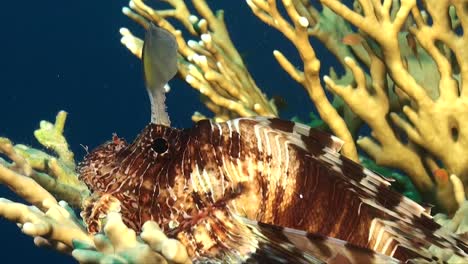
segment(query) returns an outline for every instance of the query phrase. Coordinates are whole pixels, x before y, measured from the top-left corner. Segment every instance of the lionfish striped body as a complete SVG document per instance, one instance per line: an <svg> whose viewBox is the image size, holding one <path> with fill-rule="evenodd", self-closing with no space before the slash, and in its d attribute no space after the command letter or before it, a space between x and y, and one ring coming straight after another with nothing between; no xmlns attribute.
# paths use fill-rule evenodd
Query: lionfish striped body
<svg viewBox="0 0 468 264"><path fill-rule="evenodd" d="M256 118L243 118L220 123L213 123L207 120L198 122L193 128L182 130L154 124L148 125L131 145L116 139L99 147L88 155L80 166L80 178L96 193L95 200L85 210L84 217L91 232L100 231L99 215L107 211L106 202L116 198L120 203L124 223L138 231L146 220L155 220L166 233L181 240L187 247L194 260L205 258L236 262L267 259L260 251L282 253L286 262L305 263L333 262L338 263L379 263L386 257L327 239L298 231L293 235L285 235L280 227L296 229L339 239L356 246L373 250L403 261L417 258L432 262L433 255L426 249L431 245L451 249L458 255L467 257L467 245L455 236L447 233L426 214L421 206L389 189L390 182L337 153L342 144L339 139L303 125L278 119ZM247 219L265 223L257 226ZM280 245L280 240L291 245ZM314 257L303 252L314 252ZM340 262L339 258L344 258L347 262ZM306 242L297 240L302 236Z"/></svg>

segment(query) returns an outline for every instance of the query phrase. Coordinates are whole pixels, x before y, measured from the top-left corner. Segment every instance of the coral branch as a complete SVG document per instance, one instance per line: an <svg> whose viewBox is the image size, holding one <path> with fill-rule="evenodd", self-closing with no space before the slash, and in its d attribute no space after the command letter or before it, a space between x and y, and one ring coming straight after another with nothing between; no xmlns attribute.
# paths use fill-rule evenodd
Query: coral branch
<svg viewBox="0 0 468 264"><path fill-rule="evenodd" d="M200 19L192 15L182 0L176 0L166 1L175 8L168 10L155 10L148 6L141 0L130 1L129 8L123 8L123 13L146 28L147 21L151 21L166 29L175 35L179 46L180 59L179 71L183 79L205 96L205 103L215 114L215 120L224 121L233 117L262 115L267 116L278 116L276 108L266 97L256 85L230 38L224 21L223 12L219 10L215 15L204 0L194 0L193 4L196 11L204 18ZM122 43L134 54L141 58L142 40L132 35L128 29L121 29ZM183 24L190 34L199 38L199 41L185 40L181 32L175 29L169 22L170 17L175 19ZM210 104L217 104L220 108L209 107ZM199 118L199 115L192 118Z"/></svg>
<svg viewBox="0 0 468 264"><path fill-rule="evenodd" d="M39 185L32 179L29 177L16 172L10 169L3 165L0 165L0 182L16 192L20 196L30 203L39 207L43 206L42 205L42 201L46 199L55 200L53 196Z"/></svg>
<svg viewBox="0 0 468 264"><path fill-rule="evenodd" d="M63 135L63 129L66 118L66 112L60 111L54 125L46 121L41 121L41 128L35 131L35 136L41 144L57 153L58 157L52 156L44 152L22 145L13 146L11 142L5 138L0 138L0 154L2 154L12 161L11 163L5 161L0 164L0 176L2 183L7 186L30 203L41 208L43 199L56 200L50 193L61 199L67 200L73 206L80 209L82 201L90 194L87 187L79 181L75 171L75 163L73 157L73 153L69 150L68 145Z"/></svg>
<svg viewBox="0 0 468 264"><path fill-rule="evenodd" d="M294 45L298 51L303 61L304 67L304 72L292 69L292 65L282 54L277 51L274 54L281 66L297 81L306 89L315 105L321 118L327 123L333 132L345 142L342 150L343 154L352 159L358 161L357 151L351 134L344 121L333 106L330 103L320 82L319 72L320 68L320 62L316 57L315 52L308 39L308 29L310 24L307 18L299 14L291 0L282 0L283 4L289 16L293 22L293 26L281 15L276 6L276 1L272 0L265 1L263 0L248 0L247 2L254 13L258 17L264 22L282 32Z"/></svg>
<svg viewBox="0 0 468 264"><path fill-rule="evenodd" d="M146 222L143 228L141 235L137 237L135 231L127 227L122 221L120 214L113 212L106 216L103 234L98 234L94 236L92 242L88 241L78 241L74 243L76 249L72 253L73 257L82 263L162 263L191 263L184 246L177 240L167 238L156 223L152 222Z"/></svg>
<svg viewBox="0 0 468 264"><path fill-rule="evenodd" d="M328 76L324 76L324 81L333 92L343 98L348 106L371 127L374 136L380 144L376 144L371 138L367 137L361 138L357 142L368 154L372 156L377 163L384 166L401 168L412 177L413 181L420 191L428 192L432 190L433 184L429 176L425 172L424 166L421 161L416 151L402 144L395 135L390 125L385 118L389 111L390 105L384 86L383 79L385 72L383 63L372 53L370 53L371 57L372 80L373 94L368 89L364 73L354 60L346 57L345 62L354 74L357 85L354 89L351 85L346 87L335 84ZM366 101L365 107L361 104L362 100ZM399 157L393 154L399 152Z"/></svg>
<svg viewBox="0 0 468 264"><path fill-rule="evenodd" d="M372 73L375 63L370 65L372 91L376 91L376 95L362 94L367 84L362 79L362 74L355 70L353 72L358 85L358 89L347 89L343 86L333 85L329 78L326 82L336 94L341 96L354 112L372 128L372 135L377 139L378 144L367 138L358 140L358 144L380 164L402 169L409 175L421 191L428 193L435 191L438 200L448 212L453 212L458 206L451 188L447 189L437 178L433 181L427 172L424 157L428 155L440 162L447 171L458 176L465 187L468 181L467 153L468 141L468 131L464 125L468 120L464 84L463 80L467 75L463 70L467 60L465 49L465 34L460 35L455 31L457 15L464 13L460 9L459 1L427 1L422 12L414 0L390 1L359 1L360 9L352 10L339 1L329 0L321 0L323 4L367 34L374 41L367 41L368 51L373 61L379 60L383 71L378 77ZM378 98L380 87L390 86L394 82L395 90L400 97L401 106L392 112L382 109L372 118L357 100L366 101L366 108L373 98ZM401 139L393 131L403 131L411 144L401 144ZM378 99L383 103L388 104L389 94L385 94ZM414 61L419 62L420 71L415 71ZM431 71L435 77L421 78ZM404 53L405 44L411 49L411 53ZM433 20L429 24L426 14ZM387 113L393 124L388 123ZM391 77L385 81L385 74ZM406 43L400 39L405 36Z"/></svg>
<svg viewBox="0 0 468 264"><path fill-rule="evenodd" d="M33 206L27 206L23 204L10 201L2 198L0 201L0 216L1 216L11 221L21 224L22 232L33 237L41 237L49 241L59 242L65 245L70 249L73 248L73 240L76 239L91 242L91 241L83 226L79 225L79 221L65 202L58 203L54 200L44 200L40 208L47 208L44 212Z"/></svg>
<svg viewBox="0 0 468 264"><path fill-rule="evenodd" d="M415 5L417 1L411 0L402 1L398 10L392 22L392 16L388 13L383 13L381 9L381 5L374 6L368 1L359 1L364 10L364 17L351 10L343 4L338 1L332 0L321 0L322 3L366 33L371 37L377 41L381 48L390 74L397 85L408 95L413 99L421 102L429 99L422 88L405 68L402 58L400 56L401 51L398 41L398 33L402 28L403 24L411 10ZM374 13L376 9L380 11L380 15ZM380 33L385 32L385 34Z"/></svg>

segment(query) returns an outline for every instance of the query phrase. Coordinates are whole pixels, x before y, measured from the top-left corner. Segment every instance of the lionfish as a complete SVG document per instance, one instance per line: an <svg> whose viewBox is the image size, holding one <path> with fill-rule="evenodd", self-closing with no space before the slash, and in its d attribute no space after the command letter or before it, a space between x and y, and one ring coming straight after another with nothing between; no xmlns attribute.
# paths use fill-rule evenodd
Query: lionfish
<svg viewBox="0 0 468 264"><path fill-rule="evenodd" d="M173 35L151 24L145 35L142 60L146 85L152 106L151 121L131 144L114 135L112 140L98 147L86 156L79 169L80 177L94 193L91 201L85 206L83 216L90 232L100 232L101 226L99 218L110 210L112 201L119 201L123 220L130 227L139 232L145 221L154 220L167 235L178 239L185 245L193 261L213 263L394 263L411 260L430 262L438 260L428 249L431 245L450 250L455 254L467 259L467 243L436 224L422 206L391 190L389 181L339 154L343 142L335 137L301 124L274 118L261 117L236 119L221 123L204 120L187 129L172 128L166 111L164 85L177 74L177 46Z"/></svg>

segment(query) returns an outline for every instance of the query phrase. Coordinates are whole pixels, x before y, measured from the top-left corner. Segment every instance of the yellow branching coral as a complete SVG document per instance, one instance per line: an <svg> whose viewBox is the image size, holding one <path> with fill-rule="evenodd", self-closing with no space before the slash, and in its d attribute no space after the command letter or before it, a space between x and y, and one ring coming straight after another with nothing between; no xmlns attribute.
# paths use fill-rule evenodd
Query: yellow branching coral
<svg viewBox="0 0 468 264"><path fill-rule="evenodd" d="M353 11L338 1L323 0L322 3L350 22L371 38L379 45L381 56L374 56L375 63L370 67L372 87L376 92L372 97L363 95L367 98L381 101L379 117L374 116L356 102L357 98L363 99L362 91L366 92L364 76L358 66L349 59L348 66L354 70L359 88L354 90L349 87L338 87L328 78L328 85L345 100L356 113L372 127L374 139L366 138L357 142L380 164L401 169L409 174L420 189L424 191L431 190L434 185L429 175L425 174L424 166L430 166L432 160L438 161L451 173L458 175L466 187L468 177L466 154L468 129L464 126L468 122L466 90L463 81L467 77L466 72L466 34L457 35L457 27L467 25L465 10L462 1L426 1L425 10L421 11L414 1L388 1L380 2L358 1L363 12ZM418 47L424 49L436 65L438 72L433 73L439 76L436 96L430 93L430 89L413 77L401 52L399 34L406 31L416 39ZM403 144L396 138L386 118L388 111L383 105L388 104L382 91L386 90L386 77L387 75L410 102L402 107L402 113L390 113L392 124L403 130L412 144ZM453 197L444 196L438 199L450 212L456 208ZM449 13L460 22L455 24ZM455 64L459 71L459 76L453 68ZM428 22L428 14L433 23Z"/></svg>
<svg viewBox="0 0 468 264"><path fill-rule="evenodd" d="M224 121L234 117L259 115L268 116L277 116L276 107L266 97L256 85L239 54L232 43L225 25L222 11L214 14L204 0L194 0L193 4L201 19L190 13L183 0L171 0L165 1L175 8L168 10L154 10L140 0L130 1L129 8L123 8L123 13L147 28L147 20L152 21L175 35L179 48L180 57L179 70L183 78L193 87L207 98L203 101L209 109L215 113L215 120ZM142 40L132 35L128 29L123 28L121 31L123 44L137 56L141 57ZM173 18L182 23L187 31L200 40L192 40L186 41L180 30L176 30L169 22L168 18ZM193 117L194 121L205 118L197 112Z"/></svg>
<svg viewBox="0 0 468 264"><path fill-rule="evenodd" d="M292 78L305 88L321 117L335 134L346 142L342 153L352 159L358 161L356 145L366 152L378 165L401 170L407 174L420 192L429 200L436 201L449 212L454 212L458 205L454 193L454 186L447 175L457 175L466 189L468 180L467 141L468 122L466 90L463 81L467 78L466 35L461 33L468 25L463 1L451 0L435 1L423 1L424 5L418 6L415 0L355 1L351 8L340 1L321 0L322 10L307 0L246 0L248 5L259 19L282 33L294 46L303 62L303 70L298 69L279 51L272 52L279 64ZM157 10L149 7L140 0L135 0L123 11L126 15L144 26L150 20L174 33L180 46L181 64L181 73L187 82L207 97L206 104L216 115L216 119L220 121L235 116L261 115L276 116L278 112L255 85L229 37L223 20L222 10L215 16L204 0L192 0L193 6L203 18L199 19L192 15L184 1L180 0L165 1L174 7L169 10ZM320 64L309 38L314 38L323 43L345 68L345 73L340 76L332 69L329 76L322 77L326 87L336 96L333 100L341 100L346 104L340 108L328 99L319 74ZM142 42L128 31L123 29L123 43L133 52L139 56ZM170 17L181 23L190 34L199 37L200 41L185 41L181 33L170 24ZM358 138L357 131L364 122L371 128L371 135ZM436 173L443 168L447 173ZM280 4L286 12L280 12ZM194 119L204 118L197 114ZM353 30L350 24L356 27L358 31Z"/></svg>
<svg viewBox="0 0 468 264"><path fill-rule="evenodd" d="M363 44L363 51L356 49L355 56L363 59L370 69L369 73L372 80L372 92L368 86L365 74L354 60L347 56L343 57L342 61L352 72L357 85L354 89L349 85L340 87L328 77L324 77L325 82L334 93L342 97L351 110L371 127L374 135L382 145L377 145L368 137L358 140L358 144L368 153L373 156L378 164L401 169L411 175L414 182L420 190L431 190L433 185L416 150L401 143L392 130L391 126L385 118L391 108L386 85L386 69L384 64L368 45ZM317 22L318 11L310 6L306 6L307 1L282 1L291 18L296 24L303 25L302 42L295 45L306 65L308 56L315 56L307 35L316 36L323 42L330 43L330 41L324 38L323 26ZM276 8L276 1L248 0L256 16L284 33L293 43L297 43L297 39L302 34L297 34L297 30L292 32L288 27L276 26L276 24L286 23L281 16L278 11L272 12L272 7ZM336 114L320 113L320 105L331 107L324 95L319 98L311 93L312 100L317 107L323 120L329 124L335 133L350 142L349 135L343 136L342 127L333 129L333 122L342 121L341 117L336 117ZM305 83L299 78L301 76L279 52L275 52L275 56L284 69L295 79L299 81L308 91L314 87L318 94L324 93L317 79L314 85ZM313 78L319 79L318 72L316 71ZM384 155L375 155L379 151L388 154ZM305 64L304 72L313 71L308 69ZM337 44L330 45L335 51ZM335 55L341 55L337 51Z"/></svg>
<svg viewBox="0 0 468 264"><path fill-rule="evenodd" d="M304 66L304 71L297 70L290 61L279 51L274 52L275 57L286 72L306 89L314 103L321 117L330 127L336 135L346 142L342 150L345 155L356 161L358 160L357 153L350 131L347 128L346 124L336 110L328 100L321 83L319 74L320 66L320 62L317 58L314 50L309 41L309 36L308 29L310 25L309 19L301 15L296 8L300 6L302 11L308 14L311 20L314 13L307 8L311 6L305 1L297 1L295 6L292 1L283 1L286 10L293 23L292 25L281 15L277 7L276 1L272 0L267 1L261 0L246 1L255 14L264 22L282 32L294 45L302 58Z"/></svg>
<svg viewBox="0 0 468 264"><path fill-rule="evenodd" d="M89 191L85 185L79 181L75 171L75 164L73 156L63 135L63 128L66 118L66 112L62 111L58 113L55 124L46 121L42 121L39 129L34 132L35 136L42 145L57 153L57 157L51 155L42 151L20 144L14 146L11 141L5 138L0 138L0 153L8 157L11 161L0 159L0 182L8 186L15 191L28 202L42 209L42 202L47 199L55 202L54 196L60 199L66 200L74 206L79 207L83 199L89 195Z"/></svg>

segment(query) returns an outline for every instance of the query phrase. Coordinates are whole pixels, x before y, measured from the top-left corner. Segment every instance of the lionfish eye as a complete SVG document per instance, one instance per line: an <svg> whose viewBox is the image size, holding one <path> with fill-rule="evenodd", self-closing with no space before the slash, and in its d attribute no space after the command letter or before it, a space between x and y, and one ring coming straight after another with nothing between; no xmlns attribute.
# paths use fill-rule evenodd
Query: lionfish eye
<svg viewBox="0 0 468 264"><path fill-rule="evenodd" d="M152 146L151 146L154 151L159 154L165 153L168 149L168 143L166 139L162 138L156 138L153 142Z"/></svg>

